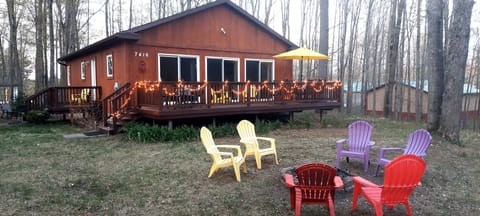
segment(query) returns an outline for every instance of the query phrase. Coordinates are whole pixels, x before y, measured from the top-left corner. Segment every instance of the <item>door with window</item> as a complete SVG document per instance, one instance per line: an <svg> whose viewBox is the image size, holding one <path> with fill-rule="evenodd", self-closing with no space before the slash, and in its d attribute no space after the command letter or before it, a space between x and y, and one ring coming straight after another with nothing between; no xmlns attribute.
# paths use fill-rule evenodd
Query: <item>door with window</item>
<svg viewBox="0 0 480 216"><path fill-rule="evenodd" d="M213 103L229 103L233 102L238 101L236 96L233 92L238 92L240 87L235 83L239 81L239 60L237 59L216 57L207 57L206 62L206 73L207 81L211 82L210 84L211 90L210 88ZM227 87L224 83L217 83L219 82L223 82L228 81Z"/></svg>
<svg viewBox="0 0 480 216"><path fill-rule="evenodd" d="M261 82L265 81L272 82L274 79L274 72L273 61L265 60L246 60L246 68L245 66L246 74L246 80L248 80L252 82Z"/></svg>

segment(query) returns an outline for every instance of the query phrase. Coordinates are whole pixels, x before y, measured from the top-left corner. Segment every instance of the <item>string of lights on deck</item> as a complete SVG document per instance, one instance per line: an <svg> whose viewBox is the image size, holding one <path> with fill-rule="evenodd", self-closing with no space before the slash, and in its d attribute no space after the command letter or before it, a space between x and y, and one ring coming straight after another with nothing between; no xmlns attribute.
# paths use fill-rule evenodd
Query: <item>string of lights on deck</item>
<svg viewBox="0 0 480 216"><path fill-rule="evenodd" d="M246 97L249 90L250 90L250 97L254 97L254 92L267 91L272 94L281 91L285 92L287 96L291 96L298 91L303 91L310 87L311 90L316 93L321 93L324 89L333 90L341 87L342 83L339 81L331 82L327 82L323 80L314 80L312 81L306 81L299 83L293 80L291 83L283 81L276 83L265 81L258 84L252 84L249 80L245 84L241 83L232 83L228 81L221 82L221 86L216 86L212 83L205 81L202 83L191 83L187 84L183 81L178 81L175 85L171 82L167 83L162 83L162 81L137 81L132 87L128 95L117 111L112 114L115 118L119 118L123 109L128 105L132 98L133 93L142 88L145 93L152 92L161 92L162 95L171 97L178 96L178 88L185 92L190 92L197 95L198 92L204 91L209 88L212 93L219 94L229 91L238 96L242 96ZM232 84L234 86L239 86L244 85L243 90L236 90L236 88L231 88ZM213 87L219 88L217 90Z"/></svg>

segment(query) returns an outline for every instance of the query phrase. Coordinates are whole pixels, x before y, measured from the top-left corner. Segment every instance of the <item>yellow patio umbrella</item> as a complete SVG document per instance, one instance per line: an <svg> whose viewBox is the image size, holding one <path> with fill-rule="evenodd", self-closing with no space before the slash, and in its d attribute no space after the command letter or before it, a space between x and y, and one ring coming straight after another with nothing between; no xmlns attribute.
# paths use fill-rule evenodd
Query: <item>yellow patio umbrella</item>
<svg viewBox="0 0 480 216"><path fill-rule="evenodd" d="M293 50L278 54L278 55L273 56L273 58L287 60L329 60L328 56L306 48L298 48Z"/></svg>
<svg viewBox="0 0 480 216"><path fill-rule="evenodd" d="M273 58L284 60L329 60L328 56L306 48L298 48L293 50L278 54L278 55L273 56ZM300 77L299 81L302 81L303 68L303 64L300 64Z"/></svg>

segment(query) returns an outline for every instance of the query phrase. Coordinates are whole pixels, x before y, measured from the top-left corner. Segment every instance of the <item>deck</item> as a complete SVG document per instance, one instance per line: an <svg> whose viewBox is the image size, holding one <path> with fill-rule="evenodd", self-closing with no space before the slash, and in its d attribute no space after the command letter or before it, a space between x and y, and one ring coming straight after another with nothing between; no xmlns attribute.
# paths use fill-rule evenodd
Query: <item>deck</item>
<svg viewBox="0 0 480 216"><path fill-rule="evenodd" d="M109 95L102 97L101 87L52 87L38 93L26 99L27 110L47 110L52 113L65 113L74 110L101 104L102 120L104 125L115 129L121 120L128 117L131 112L141 117L159 120L166 120L251 114L294 112L306 110L329 110L341 107L341 83L333 81L285 82L263 82L259 83L247 82L184 82L140 81L133 84L127 83Z"/></svg>

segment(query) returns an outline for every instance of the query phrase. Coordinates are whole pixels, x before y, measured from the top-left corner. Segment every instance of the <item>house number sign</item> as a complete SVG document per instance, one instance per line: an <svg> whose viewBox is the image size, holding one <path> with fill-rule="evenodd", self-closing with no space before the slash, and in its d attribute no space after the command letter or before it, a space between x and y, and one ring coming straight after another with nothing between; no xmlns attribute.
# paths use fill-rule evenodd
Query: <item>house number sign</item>
<svg viewBox="0 0 480 216"><path fill-rule="evenodd" d="M143 52L135 51L134 54L135 57L149 57L149 53L147 52Z"/></svg>

